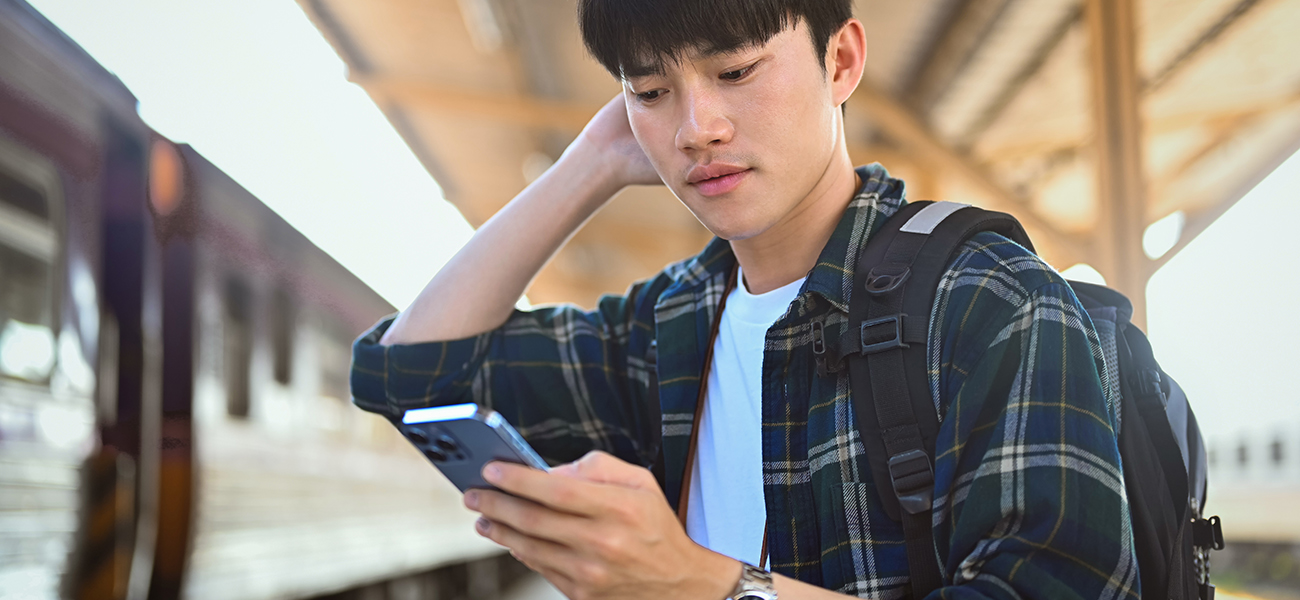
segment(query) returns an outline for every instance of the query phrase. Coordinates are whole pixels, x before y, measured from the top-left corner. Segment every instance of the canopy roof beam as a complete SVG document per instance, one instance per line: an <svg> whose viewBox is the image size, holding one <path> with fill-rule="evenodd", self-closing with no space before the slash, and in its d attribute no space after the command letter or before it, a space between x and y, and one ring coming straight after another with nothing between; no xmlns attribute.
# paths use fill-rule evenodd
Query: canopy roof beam
<svg viewBox="0 0 1300 600"><path fill-rule="evenodd" d="M1070 31L1081 18L1083 10L1081 6L1067 12L1057 24L1051 33L1034 51L1016 73L962 134L958 143L962 148L971 145L992 126L1011 104L1028 83L1035 78L1066 38Z"/></svg>
<svg viewBox="0 0 1300 600"><path fill-rule="evenodd" d="M927 114L952 84L993 30L995 25L1013 0L961 0L954 9L942 33L930 48L927 58L916 72L903 95L919 114Z"/></svg>
<svg viewBox="0 0 1300 600"><path fill-rule="evenodd" d="M1239 0L1237 4L1218 21L1207 29L1195 40L1157 72L1144 82L1144 89L1149 92L1157 89L1192 62L1194 58L1218 39L1236 23L1248 12L1258 4L1260 0Z"/></svg>
<svg viewBox="0 0 1300 600"><path fill-rule="evenodd" d="M1037 233L1036 239L1047 250L1048 258L1058 265L1070 265L1086 260L1087 253L1082 242L1076 237L1060 230L1033 211L1028 201L1006 190L968 156L953 149L940 140L915 114L893 98L877 89L864 78L849 101L850 105L859 107L871 116L873 124L923 162L943 173L958 177L979 190L987 198L986 208L1014 214L1033 233Z"/></svg>
<svg viewBox="0 0 1300 600"><path fill-rule="evenodd" d="M1086 7L1090 32L1098 177L1098 194L1101 223L1094 241L1104 262L1097 266L1110 285L1128 296L1134 305L1133 323L1145 328L1145 290L1149 272L1141 243L1146 223L1146 203L1139 107L1140 83L1137 75L1136 56L1135 9L1133 0L1087 0Z"/></svg>
<svg viewBox="0 0 1300 600"><path fill-rule="evenodd" d="M457 115L509 122L530 127L562 129L577 132L596 114L600 107L545 100L533 96L483 92L452 88L419 79L384 76L373 77L353 75L350 80L360 86L378 103L389 101L400 102L414 108Z"/></svg>
<svg viewBox="0 0 1300 600"><path fill-rule="evenodd" d="M1149 264L1149 273L1153 274L1167 263L1230 209L1243 197L1291 157L1300 151L1300 131L1289 144L1281 148L1255 170L1242 178L1220 199L1204 208L1192 212L1186 216L1185 224L1175 245L1163 255Z"/></svg>

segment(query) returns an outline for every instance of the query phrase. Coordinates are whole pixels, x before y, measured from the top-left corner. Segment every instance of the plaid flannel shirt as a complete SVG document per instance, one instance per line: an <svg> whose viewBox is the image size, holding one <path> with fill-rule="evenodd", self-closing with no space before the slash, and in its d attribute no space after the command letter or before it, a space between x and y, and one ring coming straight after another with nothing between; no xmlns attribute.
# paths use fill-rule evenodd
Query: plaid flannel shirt
<svg viewBox="0 0 1300 600"><path fill-rule="evenodd" d="M945 585L930 598L1118 598L1139 596L1136 560L1117 444L1118 412L1095 329L1065 281L1032 253L1000 236L982 233L964 247L943 278L929 322L930 383L941 421L936 450L933 531ZM464 340L387 346L377 344L392 318L384 320L355 343L352 388L357 406L394 417L411 408L476 401L502 413L543 457L555 463L573 460L596 448L648 467L663 443L666 497L675 504L685 480L685 459L709 331L734 259L728 243L716 239L699 254L631 287L625 296L605 296L591 312L567 305L515 312L501 328ZM762 373L762 459L771 566L775 572L848 595L896 599L910 594L903 529L884 512L856 427L847 369L818 376L811 347L811 321L823 320L827 339L837 339L846 322L855 262L866 240L905 203L903 183L875 164L858 170L863 182L788 311L767 332ZM657 339L659 398L649 397L646 353Z"/></svg>

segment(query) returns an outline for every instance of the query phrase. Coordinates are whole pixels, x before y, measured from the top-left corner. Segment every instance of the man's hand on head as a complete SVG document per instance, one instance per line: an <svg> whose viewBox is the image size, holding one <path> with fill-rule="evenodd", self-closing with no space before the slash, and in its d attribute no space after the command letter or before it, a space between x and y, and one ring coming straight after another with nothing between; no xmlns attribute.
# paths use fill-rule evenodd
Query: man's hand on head
<svg viewBox="0 0 1300 600"><path fill-rule="evenodd" d="M602 452L591 452L579 461L555 468L549 473L513 464L494 462L484 467L484 478L508 494L487 490L473 490L465 494L465 505L483 515L476 526L480 534L510 549L514 556L547 579L568 597L578 600L589 598L693 598L722 600L731 592L740 574L740 563L695 544L684 531L649 471Z"/></svg>
<svg viewBox="0 0 1300 600"><path fill-rule="evenodd" d="M619 188L628 185L662 185L663 182L636 138L629 121L624 93L620 93L605 104L589 122L570 148L590 146L596 151L595 155L614 171Z"/></svg>

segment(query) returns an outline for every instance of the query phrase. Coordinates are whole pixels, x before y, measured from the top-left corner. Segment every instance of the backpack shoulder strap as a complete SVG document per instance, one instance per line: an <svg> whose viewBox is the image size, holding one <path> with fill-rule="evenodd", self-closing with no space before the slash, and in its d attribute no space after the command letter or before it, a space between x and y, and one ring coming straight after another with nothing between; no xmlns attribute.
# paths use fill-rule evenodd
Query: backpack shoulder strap
<svg viewBox="0 0 1300 600"><path fill-rule="evenodd" d="M858 257L849 309L849 327L857 332L857 348L845 349L858 427L881 499L888 516L903 523L914 597L921 598L942 584L931 528L934 483L933 458L939 421L927 374L927 347L929 318L941 277L962 245L979 232L997 232L1033 250L1026 234L1012 216L948 202L917 202L904 207L876 232Z"/></svg>

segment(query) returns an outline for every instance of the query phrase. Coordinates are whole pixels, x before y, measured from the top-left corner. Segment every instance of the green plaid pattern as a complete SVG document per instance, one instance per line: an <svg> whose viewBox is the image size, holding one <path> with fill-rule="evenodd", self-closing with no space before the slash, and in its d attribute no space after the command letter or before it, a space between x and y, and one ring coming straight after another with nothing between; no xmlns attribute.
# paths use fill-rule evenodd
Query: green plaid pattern
<svg viewBox="0 0 1300 600"><path fill-rule="evenodd" d="M930 383L942 422L936 444L934 534L945 585L930 598L1139 598L1137 567L1117 444L1118 412L1099 341L1091 322L1061 276L1031 253L1001 236L982 233L966 245L943 278L930 319ZM661 439L665 457L666 497L675 504L684 481L686 453L710 327L735 258L727 242L715 239L699 254L631 287L625 296L605 296L592 312L565 305L515 313L503 327L466 340L383 347L377 343L392 319L384 320L355 343L352 385L357 406L394 417L411 408L476 401L502 413L549 462L566 462L596 448L641 465L652 465ZM788 312L768 330L762 371L763 467L772 570L847 595L898 599L910 595L903 531L883 510L856 430L847 369L818 376L811 347L811 322L824 321L827 339L838 339L845 326L856 258L865 241L904 204L904 185L876 164L858 169L863 183ZM646 356L653 340L658 347L659 398L650 398Z"/></svg>

